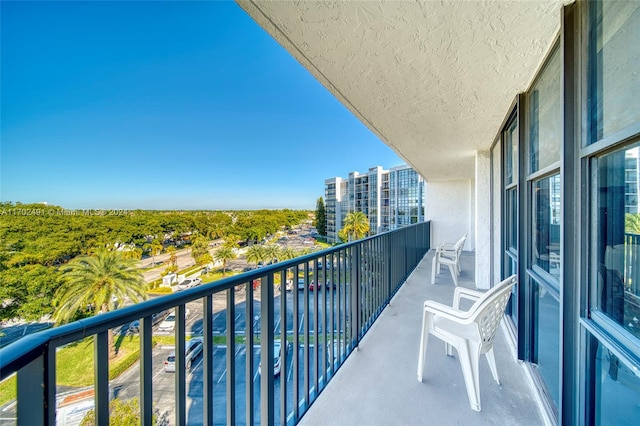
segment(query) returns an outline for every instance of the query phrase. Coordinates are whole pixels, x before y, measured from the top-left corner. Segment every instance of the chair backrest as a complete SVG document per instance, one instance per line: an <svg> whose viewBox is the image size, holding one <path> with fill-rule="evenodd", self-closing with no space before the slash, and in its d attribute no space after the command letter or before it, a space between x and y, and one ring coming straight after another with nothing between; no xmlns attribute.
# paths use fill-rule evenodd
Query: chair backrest
<svg viewBox="0 0 640 426"><path fill-rule="evenodd" d="M461 238L458 243L459 243L460 248L461 250L464 246L468 235L466 232Z"/></svg>
<svg viewBox="0 0 640 426"><path fill-rule="evenodd" d="M481 353L491 348L499 325L502 318L513 287L517 281L517 275L512 275L485 293L479 300L475 302L471 309L473 320L477 324L479 333L481 338Z"/></svg>

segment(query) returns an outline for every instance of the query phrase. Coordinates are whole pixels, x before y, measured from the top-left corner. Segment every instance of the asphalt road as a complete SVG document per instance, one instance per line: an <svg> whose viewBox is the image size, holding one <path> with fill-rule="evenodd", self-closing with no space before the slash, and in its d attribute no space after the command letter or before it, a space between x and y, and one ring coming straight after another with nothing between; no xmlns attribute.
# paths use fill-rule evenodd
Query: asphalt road
<svg viewBox="0 0 640 426"><path fill-rule="evenodd" d="M164 361L174 348L171 344L167 346L159 345L153 349L153 397L154 405L160 416L166 420L166 424L175 424L174 402L175 390L175 373L164 372ZM251 377L246 377L246 345L238 344L235 349L236 367L236 422L245 423L246 384L248 380L254 383L255 418L260 419L260 375L258 369L260 361L260 346L254 346L254 368ZM195 359L187 376L187 416L189 424L197 425L202 424L203 415L202 392L203 382L202 355ZM216 424L226 424L226 345L216 345L214 352L214 415ZM304 291L286 292L287 320L287 333L290 337L293 333L293 298L297 296L300 309L299 314L299 331L301 336L308 320L311 339L313 342L314 294L310 291L308 319L303 314ZM111 382L111 387L118 398L127 399L139 396L139 364L137 363ZM287 404L290 412L293 402L293 344L282 366L282 372L275 380L276 423L279 423L280 387L282 379L287 381ZM234 327L236 336L244 335L247 322L259 334L260 312L260 300L254 300L254 317L250 319L246 318L246 301L239 301L235 306ZM186 321L187 334L202 335L202 304L199 300L188 304L190 313ZM226 310L214 310L213 325L214 335L224 336L227 331ZM0 426L15 424L15 405L5 408L0 414ZM302 345L296 347L299 352L299 385L302 394L304 371L304 349ZM279 339L281 323L280 306L280 296L276 296L274 331ZM310 345L309 355L310 387L314 385L314 351ZM320 291L319 306L326 299L328 306L330 301L329 293ZM319 331L323 331L322 323L330 324L319 315ZM327 359L326 351L320 347L320 359ZM154 331L156 335L171 334ZM335 311L335 320L337 325L337 311Z"/></svg>
<svg viewBox="0 0 640 426"><path fill-rule="evenodd" d="M169 424L175 424L174 400L175 392L175 373L164 372L164 360L173 351L173 346L157 346L153 352L153 401L161 416L165 417ZM236 370L236 422L245 423L246 384L248 379L254 382L255 417L259 420L260 378L258 367L260 360L260 346L254 346L254 366L252 377L246 378L246 347L243 343L235 346ZM202 393L203 381L202 356L200 355L193 364L187 376L187 412L188 424L202 425L203 414ZM226 363L227 351L225 345L216 345L214 351L214 416L216 424L226 424ZM117 389L117 397L127 399L139 395L139 369L137 364L112 382L112 388ZM279 423L280 380L287 380L287 390L288 408L293 406L293 344L287 354L287 360L283 365L281 375L275 378L276 423ZM287 294L287 334L292 336L293 314L292 305L293 297L298 297L300 306L299 321L301 335L305 324L305 318L302 310L304 293L301 291ZM193 302L188 305L190 313L187 323L187 332L197 335L202 333L202 303ZM242 301L235 306L234 327L236 335L244 335L247 322L246 313L246 303ZM213 323L214 335L224 336L227 332L226 311L214 312ZM260 310L260 301L254 300L254 319L249 319L255 332L259 334ZM275 298L275 324L274 331L279 339L281 322L280 317L280 297ZM304 346L298 346L299 356L299 376L301 393L303 388L304 356ZM314 301L311 293L309 303L309 326L313 337L313 316ZM313 386L314 363L314 350L309 349L311 386ZM321 360L327 356L324 350L320 349Z"/></svg>

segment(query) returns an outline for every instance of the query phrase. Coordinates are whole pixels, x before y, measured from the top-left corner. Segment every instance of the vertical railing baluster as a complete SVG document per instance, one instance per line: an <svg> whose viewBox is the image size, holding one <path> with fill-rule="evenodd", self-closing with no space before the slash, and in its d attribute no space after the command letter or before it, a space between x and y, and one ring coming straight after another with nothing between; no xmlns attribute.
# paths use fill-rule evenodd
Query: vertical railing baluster
<svg viewBox="0 0 640 426"><path fill-rule="evenodd" d="M109 353L108 334L109 330L98 333L99 334L95 335L94 346L94 363L95 385L95 418L97 426L108 426L109 422Z"/></svg>
<svg viewBox="0 0 640 426"><path fill-rule="evenodd" d="M50 356L50 352L56 352L47 346L39 356L17 372L17 383L16 387L17 397L17 422L18 426L27 426L36 425L55 424L56 395L55 392L55 357ZM53 383L50 379L54 379Z"/></svg>
<svg viewBox="0 0 640 426"><path fill-rule="evenodd" d="M338 360L341 360L342 352L342 345L343 341L342 330L342 306L341 302L343 290L344 282L342 275L341 261L342 255L342 250L337 251L336 270L336 277L337 281L336 290L337 293L336 298L337 313L336 324L338 344Z"/></svg>
<svg viewBox="0 0 640 426"><path fill-rule="evenodd" d="M203 343L203 422L204 426L212 426L214 422L213 415L213 409L214 405L213 398L213 354L214 350L213 339L213 295L209 294L203 298L203 332L204 336Z"/></svg>
<svg viewBox="0 0 640 426"><path fill-rule="evenodd" d="M350 290L351 304L351 319L350 326L351 324L350 342L352 347L359 347L360 318L360 293L359 289L360 285L360 279L359 272L360 268L359 255L359 245L355 245L349 248L350 260L350 282L351 286Z"/></svg>
<svg viewBox="0 0 640 426"><path fill-rule="evenodd" d="M310 345L309 337L309 263L307 260L304 264L304 280L303 301L304 309L303 307L304 323L304 346L303 350L304 364L303 373L304 395L305 410L309 407L310 399L309 401L310 389L310 374L309 343Z"/></svg>
<svg viewBox="0 0 640 426"><path fill-rule="evenodd" d="M313 292L314 306L313 304L314 317L313 321L314 327L314 383L315 395L314 399L318 398L319 388L319 348L320 344L319 337L319 298L318 287L320 286L318 262L317 256L313 261L314 267L314 279L315 283Z"/></svg>
<svg viewBox="0 0 640 426"><path fill-rule="evenodd" d="M299 403L300 399L299 380L299 291L298 287L299 273L299 266L297 263L293 269L294 273L294 288L292 292L293 294L293 322L292 326L293 332L293 356L292 360L293 366L293 416L294 423L297 423L299 416Z"/></svg>
<svg viewBox="0 0 640 426"><path fill-rule="evenodd" d="M233 287L227 290L227 302L226 323L227 327L226 340L227 349L226 350L226 369L227 373L226 382L226 388L227 396L226 400L227 422L228 425L235 425L236 421L235 394L236 386L235 379L236 379L235 364L235 288Z"/></svg>
<svg viewBox="0 0 640 426"><path fill-rule="evenodd" d="M324 382L323 387L326 386L327 378L327 366L326 364L328 359L327 350L328 346L327 337L327 290L328 292L327 283L328 267L327 256L322 256L323 266L323 285L321 289L322 309L321 313L322 321L321 320L322 328L322 351L323 355L321 359L322 373L322 377L324 377Z"/></svg>
<svg viewBox="0 0 640 426"><path fill-rule="evenodd" d="M286 284L286 279L287 271L285 270L280 271L280 325L281 355L280 392L280 421L281 425L286 425L287 413L287 360L288 356L287 323Z"/></svg>
<svg viewBox="0 0 640 426"><path fill-rule="evenodd" d="M185 356L186 336L185 307L184 303L175 307L176 330L175 367L175 396L176 402L175 406L176 426L182 426L186 425L186 383L187 369Z"/></svg>
<svg viewBox="0 0 640 426"><path fill-rule="evenodd" d="M335 351L334 347L335 343L335 297L334 286L336 289L336 280L334 268L335 268L334 262L335 258L333 252L329 255L331 267L331 285L329 286L330 312L330 328L331 326L330 335L330 355L331 359L330 366L332 374L335 372L335 365L334 355Z"/></svg>
<svg viewBox="0 0 640 426"><path fill-rule="evenodd" d="M140 404L141 424L145 426L151 426L153 423L153 402L152 398L153 392L152 377L153 379L152 358L152 320L148 316L139 320L140 338Z"/></svg>
<svg viewBox="0 0 640 426"><path fill-rule="evenodd" d="M254 368L254 337L253 322L254 316L253 297L253 281L246 283L245 290L246 295L245 300L245 346L246 352L245 379L246 383L245 390L245 413L247 425L253 425L255 421L254 416L255 409L253 376Z"/></svg>
<svg viewBox="0 0 640 426"><path fill-rule="evenodd" d="M351 348L351 331L350 310L351 302L350 302L352 283L350 275L349 263L350 255L350 249L345 249L343 253L343 260L342 258L345 281L342 304L343 312L344 342L345 355L347 354Z"/></svg>
<svg viewBox="0 0 640 426"><path fill-rule="evenodd" d="M260 336L261 358L261 425L273 426L274 422L274 407L275 403L274 392L274 367L273 363L274 357L274 277L272 272L267 276L261 278L261 331Z"/></svg>

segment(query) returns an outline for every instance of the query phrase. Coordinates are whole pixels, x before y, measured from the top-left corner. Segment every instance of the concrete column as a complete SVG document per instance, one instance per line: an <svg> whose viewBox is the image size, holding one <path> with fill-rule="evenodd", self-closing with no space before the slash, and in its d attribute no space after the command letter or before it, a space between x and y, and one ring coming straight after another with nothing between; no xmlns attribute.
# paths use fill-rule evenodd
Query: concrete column
<svg viewBox="0 0 640 426"><path fill-rule="evenodd" d="M475 162L475 222L474 226L475 230L475 279L477 288L482 289L486 289L490 288L491 267L491 175L490 151L477 151Z"/></svg>
<svg viewBox="0 0 640 426"><path fill-rule="evenodd" d="M474 207L472 202L473 180L457 180L453 181L436 182L430 181L426 183L426 213L425 218L432 221L432 245L436 246L443 243L454 243L465 233L470 233L465 246L464 250L473 250L474 243L472 235L473 231L470 226L473 222L473 211Z"/></svg>

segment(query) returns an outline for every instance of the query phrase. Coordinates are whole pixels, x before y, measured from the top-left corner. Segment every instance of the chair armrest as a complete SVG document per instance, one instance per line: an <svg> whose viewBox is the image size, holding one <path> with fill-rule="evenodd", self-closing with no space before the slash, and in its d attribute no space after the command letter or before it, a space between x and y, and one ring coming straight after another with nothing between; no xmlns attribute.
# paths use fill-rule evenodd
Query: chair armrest
<svg viewBox="0 0 640 426"><path fill-rule="evenodd" d="M457 323L463 324L468 323L469 314L467 312L458 310L444 304L432 300L428 300L424 302L424 310L430 313L444 318Z"/></svg>
<svg viewBox="0 0 640 426"><path fill-rule="evenodd" d="M436 250L436 255L448 257L454 258L453 257L457 258L458 254L456 250L439 247Z"/></svg>
<svg viewBox="0 0 640 426"><path fill-rule="evenodd" d="M465 288L461 287L456 287L454 293L454 299L453 308L459 309L460 300L464 298L465 299L471 300L475 301L481 298L485 293L475 290Z"/></svg>

